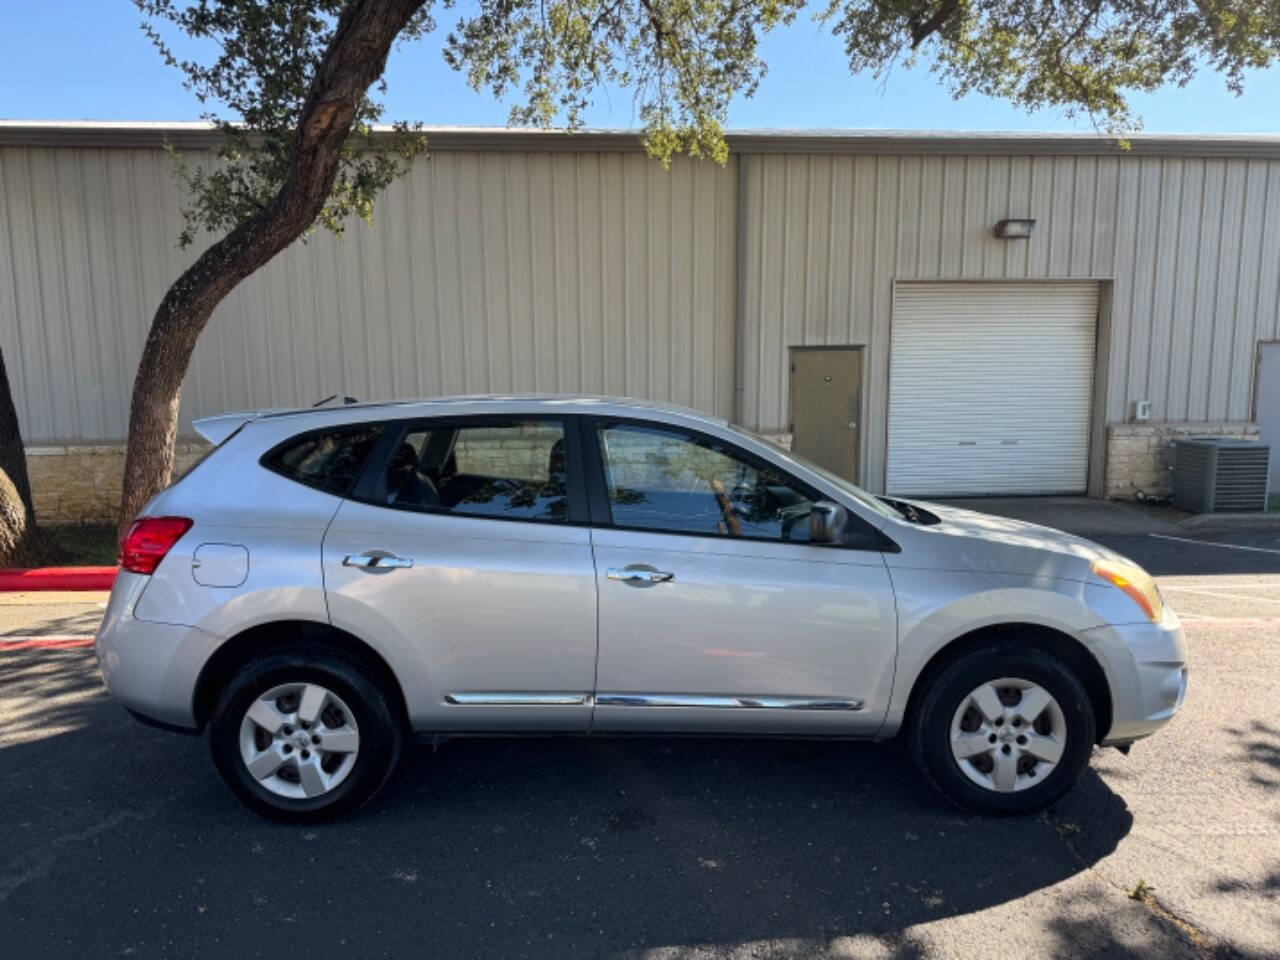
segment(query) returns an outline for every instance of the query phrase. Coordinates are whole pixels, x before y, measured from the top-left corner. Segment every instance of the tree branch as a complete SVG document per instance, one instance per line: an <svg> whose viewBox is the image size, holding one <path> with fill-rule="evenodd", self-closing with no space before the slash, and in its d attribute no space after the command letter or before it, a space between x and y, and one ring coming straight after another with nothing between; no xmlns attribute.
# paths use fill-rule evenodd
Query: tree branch
<svg viewBox="0 0 1280 960"><path fill-rule="evenodd" d="M366 91L382 75L391 45L426 0L354 0L344 10L314 74L299 121L285 179L270 202L205 251L167 291L154 316L133 387L120 526L121 531L152 494L169 483L181 386L197 341L215 307L240 283L304 233L320 214L332 190L349 134Z"/></svg>
<svg viewBox="0 0 1280 960"><path fill-rule="evenodd" d="M959 0L944 0L941 5L928 19L921 21L917 15L909 19L912 39L911 49L915 50L927 38L938 31L957 11L959 4Z"/></svg>

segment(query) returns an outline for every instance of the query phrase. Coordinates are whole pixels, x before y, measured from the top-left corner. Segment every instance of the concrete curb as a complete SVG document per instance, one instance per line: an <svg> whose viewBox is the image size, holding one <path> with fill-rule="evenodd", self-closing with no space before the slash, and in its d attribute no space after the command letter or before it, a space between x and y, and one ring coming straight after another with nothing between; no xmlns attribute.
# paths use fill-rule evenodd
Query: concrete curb
<svg viewBox="0 0 1280 960"><path fill-rule="evenodd" d="M1280 529L1280 511L1272 511L1265 513L1221 514L1199 514L1179 521L1180 526L1194 530L1211 530L1216 529L1229 530L1252 529Z"/></svg>
<svg viewBox="0 0 1280 960"><path fill-rule="evenodd" d="M29 591L102 591L111 589L118 571L118 567L94 566L75 567L9 568L0 570L0 591L6 592Z"/></svg>

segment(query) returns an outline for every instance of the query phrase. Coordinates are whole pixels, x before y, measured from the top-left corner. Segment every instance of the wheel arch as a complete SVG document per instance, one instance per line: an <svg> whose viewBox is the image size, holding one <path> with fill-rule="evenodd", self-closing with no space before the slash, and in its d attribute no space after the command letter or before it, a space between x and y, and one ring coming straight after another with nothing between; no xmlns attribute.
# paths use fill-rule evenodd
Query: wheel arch
<svg viewBox="0 0 1280 960"><path fill-rule="evenodd" d="M924 692L932 681L946 666L970 652L993 641L1008 640L1030 641L1053 655L1072 671L1085 689L1095 716L1096 742L1100 744L1111 728L1113 717L1111 689L1102 665L1084 644L1068 634L1043 624L1012 622L984 626L954 638L935 652L916 675L903 714L904 726L910 722Z"/></svg>
<svg viewBox="0 0 1280 960"><path fill-rule="evenodd" d="M304 644L335 653L362 666L386 693L397 718L404 729L409 730L408 712L403 689L390 665L372 646L350 633L328 624L310 621L287 620L258 624L231 637L217 648L200 670L193 694L193 713L199 729L203 730L211 716L219 694L243 664L251 658L278 649Z"/></svg>

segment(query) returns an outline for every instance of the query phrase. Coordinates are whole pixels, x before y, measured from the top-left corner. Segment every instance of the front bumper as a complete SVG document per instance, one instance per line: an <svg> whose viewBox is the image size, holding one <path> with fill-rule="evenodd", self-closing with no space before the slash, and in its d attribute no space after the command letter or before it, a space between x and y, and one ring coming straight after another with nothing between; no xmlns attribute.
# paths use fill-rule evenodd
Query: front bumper
<svg viewBox="0 0 1280 960"><path fill-rule="evenodd" d="M1112 697L1112 723L1102 740L1103 745L1123 745L1151 734L1167 723L1181 707L1186 694L1188 674L1186 641L1179 621L1170 611L1158 625L1147 622L1094 628L1083 633L1084 640L1102 665L1110 685Z"/></svg>
<svg viewBox="0 0 1280 960"><path fill-rule="evenodd" d="M194 694L200 670L220 641L214 635L192 627L136 620L133 616L134 605L148 581L147 577L122 571L117 578L103 622L96 636L95 648L100 669L108 690L114 699L135 714L164 726L194 731L198 726L194 713Z"/></svg>

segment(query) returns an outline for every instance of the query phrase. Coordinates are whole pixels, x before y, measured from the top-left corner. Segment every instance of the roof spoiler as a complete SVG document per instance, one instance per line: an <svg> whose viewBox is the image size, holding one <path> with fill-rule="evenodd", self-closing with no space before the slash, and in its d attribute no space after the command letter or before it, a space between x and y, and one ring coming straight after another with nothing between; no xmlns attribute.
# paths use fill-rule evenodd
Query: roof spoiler
<svg viewBox="0 0 1280 960"><path fill-rule="evenodd" d="M263 411L241 411L216 415L199 419L193 421L193 427L198 434L213 445L219 445L231 436L245 424L262 416Z"/></svg>

